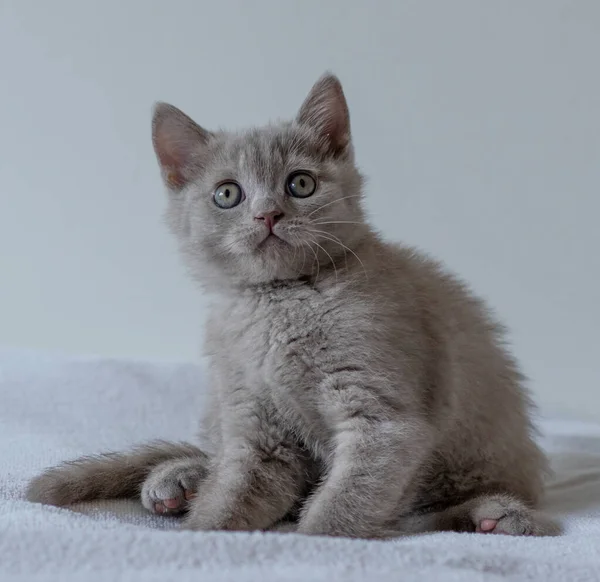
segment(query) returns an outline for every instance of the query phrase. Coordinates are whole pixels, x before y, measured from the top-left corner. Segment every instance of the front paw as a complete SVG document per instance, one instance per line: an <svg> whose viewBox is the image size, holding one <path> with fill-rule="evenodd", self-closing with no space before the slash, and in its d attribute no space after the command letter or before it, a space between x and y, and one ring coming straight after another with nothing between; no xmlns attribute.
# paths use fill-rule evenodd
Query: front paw
<svg viewBox="0 0 600 582"><path fill-rule="evenodd" d="M160 514L176 515L186 512L189 502L196 497L201 483L206 477L206 468L198 459L179 459L177 460L167 461L156 466L148 476L142 486L141 495L141 500L144 507L153 513Z"/></svg>
<svg viewBox="0 0 600 582"><path fill-rule="evenodd" d="M215 531L219 530L230 531L249 531L257 528L252 527L245 515L244 509L240 503L231 502L223 497L211 494L203 489L202 498L197 497L191 500L188 506L189 510L182 524L182 528L186 530L199 531Z"/></svg>
<svg viewBox="0 0 600 582"><path fill-rule="evenodd" d="M307 535L342 537L351 538L376 539L385 538L396 535L385 527L367 522L359 516L325 511L320 513L314 512L310 512L301 519L296 532Z"/></svg>
<svg viewBox="0 0 600 582"><path fill-rule="evenodd" d="M350 532L351 529L350 524L344 524L323 515L319 516L312 515L308 515L299 521L297 532L305 535L322 536L351 537L355 537Z"/></svg>

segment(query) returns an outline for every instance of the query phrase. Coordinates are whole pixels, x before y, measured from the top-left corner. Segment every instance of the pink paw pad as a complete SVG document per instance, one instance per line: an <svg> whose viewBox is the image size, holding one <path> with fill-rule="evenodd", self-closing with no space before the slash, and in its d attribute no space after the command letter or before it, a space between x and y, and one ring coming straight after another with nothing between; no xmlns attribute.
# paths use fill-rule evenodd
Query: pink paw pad
<svg viewBox="0 0 600 582"><path fill-rule="evenodd" d="M198 495L194 491L185 489L184 492L184 499L182 500L178 498L170 498L164 499L154 504L154 508L155 512L159 514L163 514L171 512L176 512L182 509L185 502L190 501Z"/></svg>
<svg viewBox="0 0 600 582"><path fill-rule="evenodd" d="M168 509L175 509L179 508L180 504L180 500L179 500L175 498L170 498L172 499L166 499L162 500L162 504Z"/></svg>
<svg viewBox="0 0 600 582"><path fill-rule="evenodd" d="M476 532L481 533L493 533L498 521L493 519L484 519L478 524L480 525L476 528Z"/></svg>

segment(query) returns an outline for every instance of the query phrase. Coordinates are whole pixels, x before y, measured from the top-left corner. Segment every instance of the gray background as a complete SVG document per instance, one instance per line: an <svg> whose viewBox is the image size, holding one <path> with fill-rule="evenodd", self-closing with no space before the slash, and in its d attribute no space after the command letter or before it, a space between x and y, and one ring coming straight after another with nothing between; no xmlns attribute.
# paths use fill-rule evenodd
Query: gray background
<svg viewBox="0 0 600 582"><path fill-rule="evenodd" d="M1 0L0 11L0 345L162 360L196 359L202 334L203 298L185 278L172 242L161 223L164 199L149 139L150 110L154 99L171 100L207 127L240 127L294 114L315 79L327 68L341 76L350 104L358 159L368 179L368 208L374 224L390 238L417 244L446 261L492 303L511 328L514 347L532 381L535 396L547 412L600 418L600 307L600 236L598 227L600 168L600 3L596 0L451 1L256 1L37 0Z"/></svg>

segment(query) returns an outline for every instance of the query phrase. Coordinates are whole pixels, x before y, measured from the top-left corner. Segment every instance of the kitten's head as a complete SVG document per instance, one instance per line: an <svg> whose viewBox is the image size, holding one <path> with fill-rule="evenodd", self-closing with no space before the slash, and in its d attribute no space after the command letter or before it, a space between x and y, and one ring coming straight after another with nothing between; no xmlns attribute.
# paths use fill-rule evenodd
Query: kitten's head
<svg viewBox="0 0 600 582"><path fill-rule="evenodd" d="M333 261L339 261L366 231L360 203L361 177L354 163L348 110L341 85L335 76L326 75L317 82L304 102L295 120L241 132L212 132L204 129L175 107L161 103L156 106L153 121L153 144L169 194L168 223L178 240L187 264L195 278L206 282L219 275L239 284L253 284L312 275Z"/></svg>

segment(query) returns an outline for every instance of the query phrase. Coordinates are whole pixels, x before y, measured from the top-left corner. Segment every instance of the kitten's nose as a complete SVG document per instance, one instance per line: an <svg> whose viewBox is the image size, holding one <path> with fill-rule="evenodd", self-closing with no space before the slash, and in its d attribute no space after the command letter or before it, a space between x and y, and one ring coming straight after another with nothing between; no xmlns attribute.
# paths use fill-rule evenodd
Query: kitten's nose
<svg viewBox="0 0 600 582"><path fill-rule="evenodd" d="M272 231L274 224L283 216L283 212L276 210L272 210L274 211L263 212L254 217L255 219L264 221L265 225Z"/></svg>

